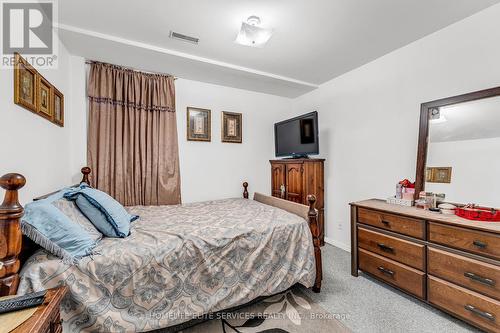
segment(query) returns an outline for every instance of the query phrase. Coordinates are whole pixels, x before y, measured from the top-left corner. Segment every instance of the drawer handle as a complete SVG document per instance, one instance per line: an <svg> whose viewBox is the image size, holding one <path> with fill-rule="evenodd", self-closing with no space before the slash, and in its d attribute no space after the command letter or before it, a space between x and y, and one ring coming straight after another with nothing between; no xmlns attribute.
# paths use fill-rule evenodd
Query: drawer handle
<svg viewBox="0 0 500 333"><path fill-rule="evenodd" d="M394 253L394 248L386 245L382 243L377 243L377 245L382 251Z"/></svg>
<svg viewBox="0 0 500 333"><path fill-rule="evenodd" d="M488 312L482 311L471 305L468 304L464 306L465 309L470 312L484 318L493 322L495 322L495 316L492 314Z"/></svg>
<svg viewBox="0 0 500 333"><path fill-rule="evenodd" d="M386 226L386 227L390 227L391 226L391 222L384 220L379 221L383 223L382 224Z"/></svg>
<svg viewBox="0 0 500 333"><path fill-rule="evenodd" d="M483 284L490 286L495 286L495 284L496 284L494 280L480 276L470 272L465 272L464 275L466 277L470 278L470 279Z"/></svg>
<svg viewBox="0 0 500 333"><path fill-rule="evenodd" d="M394 272L390 270L383 267L384 266L380 266L379 265L378 270L384 274L391 276L394 276Z"/></svg>
<svg viewBox="0 0 500 333"><path fill-rule="evenodd" d="M478 247L483 249L487 247L487 243L477 240L474 240L473 243L474 246Z"/></svg>

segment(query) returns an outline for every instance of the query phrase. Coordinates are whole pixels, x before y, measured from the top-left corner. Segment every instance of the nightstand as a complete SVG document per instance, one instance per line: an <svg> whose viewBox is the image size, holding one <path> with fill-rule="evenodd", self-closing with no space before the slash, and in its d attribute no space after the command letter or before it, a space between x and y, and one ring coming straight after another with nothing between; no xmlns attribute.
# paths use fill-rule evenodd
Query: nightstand
<svg viewBox="0 0 500 333"><path fill-rule="evenodd" d="M44 303L38 307L37 311L26 321L10 333L58 333L62 332L62 321L60 318L60 303L68 291L68 287L59 287L57 288L49 289L46 294Z"/></svg>

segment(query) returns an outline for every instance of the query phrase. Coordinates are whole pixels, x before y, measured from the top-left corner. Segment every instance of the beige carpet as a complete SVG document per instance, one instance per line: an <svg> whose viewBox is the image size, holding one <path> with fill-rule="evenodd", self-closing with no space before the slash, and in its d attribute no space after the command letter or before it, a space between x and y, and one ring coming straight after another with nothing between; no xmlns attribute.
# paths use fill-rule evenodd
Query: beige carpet
<svg viewBox="0 0 500 333"><path fill-rule="evenodd" d="M294 288L283 293L263 300L257 303L232 312L225 312L214 314L211 320L205 322L189 328L180 332L187 333L284 333L307 332L311 333L318 332L349 333L350 331L338 321L339 315L332 314L323 309L297 288Z"/></svg>

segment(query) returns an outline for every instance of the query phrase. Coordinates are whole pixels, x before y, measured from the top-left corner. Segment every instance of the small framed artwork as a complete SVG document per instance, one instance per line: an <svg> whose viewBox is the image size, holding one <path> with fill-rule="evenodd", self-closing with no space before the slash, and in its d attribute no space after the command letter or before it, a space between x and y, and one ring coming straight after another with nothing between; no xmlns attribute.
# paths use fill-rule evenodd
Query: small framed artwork
<svg viewBox="0 0 500 333"><path fill-rule="evenodd" d="M15 54L14 73L14 103L23 107L33 112L37 113L37 71L24 59L17 53Z"/></svg>
<svg viewBox="0 0 500 333"><path fill-rule="evenodd" d="M50 120L53 120L53 111L51 99L51 84L40 75L37 75L38 79L37 90L37 112L44 117Z"/></svg>
<svg viewBox="0 0 500 333"><path fill-rule="evenodd" d="M431 182L432 180L432 169L431 167L427 167L426 170L426 175L425 173L426 178L426 182Z"/></svg>
<svg viewBox="0 0 500 333"><path fill-rule="evenodd" d="M429 167L431 168L427 168L427 173L426 180L427 182L436 183L451 183L451 181L452 167Z"/></svg>
<svg viewBox="0 0 500 333"><path fill-rule="evenodd" d="M52 95L51 97L53 105L53 108L52 108L54 116L53 117L53 122L58 125L62 127L64 127L64 97L62 93L54 87L52 87Z"/></svg>
<svg viewBox="0 0 500 333"><path fill-rule="evenodd" d="M198 108L188 107L187 110L187 141L202 141L211 142L211 110Z"/></svg>
<svg viewBox="0 0 500 333"><path fill-rule="evenodd" d="M240 113L222 112L222 116L221 133L222 142L235 143L242 143L242 114Z"/></svg>

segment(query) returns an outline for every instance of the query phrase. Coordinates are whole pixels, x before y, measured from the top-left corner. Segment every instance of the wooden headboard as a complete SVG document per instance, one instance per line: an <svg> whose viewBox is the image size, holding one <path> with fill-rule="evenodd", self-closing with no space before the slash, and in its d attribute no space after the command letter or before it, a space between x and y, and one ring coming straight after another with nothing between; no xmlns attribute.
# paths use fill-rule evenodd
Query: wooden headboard
<svg viewBox="0 0 500 333"><path fill-rule="evenodd" d="M24 210L18 199L18 191L25 185L26 181L25 177L16 173L11 173L0 177L0 187L6 190L3 203L0 206L0 296L12 295L16 294L17 289L19 282L19 277L18 273L22 265L39 247L39 246L26 237L21 234L21 219L24 213ZM81 183L86 183L90 185L89 180L90 168L85 167L81 169L83 175ZM33 199L40 200L49 196L58 191Z"/></svg>

